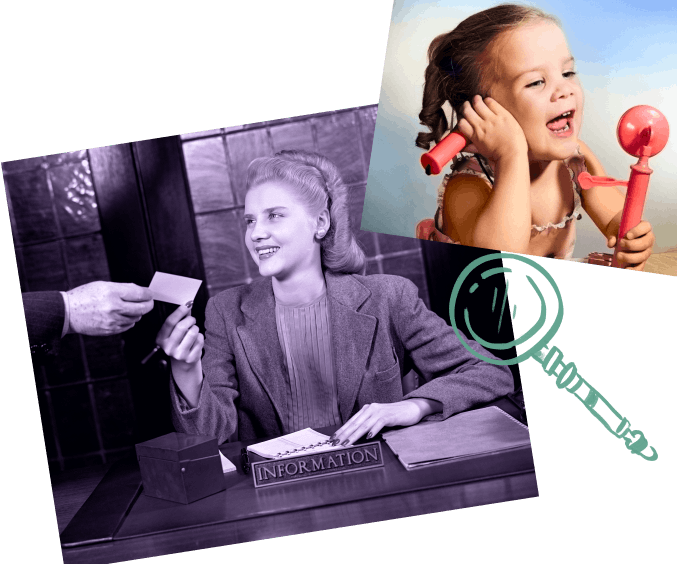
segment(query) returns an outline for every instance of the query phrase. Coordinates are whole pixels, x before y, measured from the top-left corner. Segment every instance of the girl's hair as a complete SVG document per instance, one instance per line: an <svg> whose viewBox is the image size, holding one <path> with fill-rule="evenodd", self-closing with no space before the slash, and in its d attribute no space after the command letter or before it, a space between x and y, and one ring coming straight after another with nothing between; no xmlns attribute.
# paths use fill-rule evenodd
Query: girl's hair
<svg viewBox="0 0 677 564"><path fill-rule="evenodd" d="M541 20L547 21L560 25L558 19L534 7L511 4L502 4L480 12L471 16L464 20L450 32L438 36L431 42L428 52L429 63L426 69L422 109L419 115L421 123L429 128L430 132L419 132L416 141L416 146L428 150L432 141L438 143L450 127L443 106L448 100L452 109L452 124L458 121L463 103L479 93L486 95L486 91L496 71L497 57L491 55L499 36L522 25Z"/></svg>
<svg viewBox="0 0 677 564"><path fill-rule="evenodd" d="M348 203L348 189L342 180L338 169L330 160L319 154L303 151L281 151L274 156L257 158L251 162L248 169L246 186L247 190L271 180L283 181L295 189L297 195L311 213L319 213L326 208L330 215L330 227L327 233L321 240L321 259L324 268L335 273L363 273L365 263L365 254L358 244L350 226Z"/></svg>

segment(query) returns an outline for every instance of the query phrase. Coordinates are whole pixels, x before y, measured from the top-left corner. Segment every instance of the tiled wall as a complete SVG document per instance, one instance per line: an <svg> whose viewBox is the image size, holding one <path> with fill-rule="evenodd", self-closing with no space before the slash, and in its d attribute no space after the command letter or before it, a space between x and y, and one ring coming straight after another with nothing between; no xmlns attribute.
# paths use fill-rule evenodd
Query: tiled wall
<svg viewBox="0 0 677 564"><path fill-rule="evenodd" d="M246 171L251 160L287 149L302 149L322 153L338 166L350 190L351 223L359 230L377 109L375 105L366 107L182 135L183 149L210 296L230 287L250 282L260 275L244 245L244 225L242 220ZM409 278L417 284L422 299L428 304L428 296L419 240L360 231L357 236L368 256L367 273L381 273L396 274Z"/></svg>
<svg viewBox="0 0 677 564"><path fill-rule="evenodd" d="M109 280L109 271L101 234L95 192L90 173L87 150L71 153L7 162L2 165L22 292L48 290L66 290L94 280ZM89 337L68 334L61 342L61 354L34 368L48 459L51 469L58 470L106 462L127 454L133 444L134 413L123 353L123 342L121 336Z"/></svg>

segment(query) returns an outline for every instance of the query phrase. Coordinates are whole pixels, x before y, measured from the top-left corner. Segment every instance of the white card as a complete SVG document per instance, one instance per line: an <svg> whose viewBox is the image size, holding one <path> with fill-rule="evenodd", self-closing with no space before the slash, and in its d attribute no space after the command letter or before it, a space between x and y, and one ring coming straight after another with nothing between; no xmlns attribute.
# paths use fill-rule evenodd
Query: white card
<svg viewBox="0 0 677 564"><path fill-rule="evenodd" d="M152 293L153 299L178 305L183 305L190 301L194 300L202 281L195 279L170 274L161 272L156 272L148 288Z"/></svg>
<svg viewBox="0 0 677 564"><path fill-rule="evenodd" d="M236 470L236 468L234 464L226 457L219 451L222 466L223 474Z"/></svg>

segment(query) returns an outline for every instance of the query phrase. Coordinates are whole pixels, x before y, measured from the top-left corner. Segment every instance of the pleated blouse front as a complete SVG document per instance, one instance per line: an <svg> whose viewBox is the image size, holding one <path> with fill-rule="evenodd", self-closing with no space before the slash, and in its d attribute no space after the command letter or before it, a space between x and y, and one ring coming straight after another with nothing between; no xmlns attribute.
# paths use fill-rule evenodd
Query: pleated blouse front
<svg viewBox="0 0 677 564"><path fill-rule="evenodd" d="M277 301L275 310L278 335L289 376L287 433L310 427L315 428L341 424L338 404L327 298L325 293L312 303L299 306L283 305Z"/></svg>

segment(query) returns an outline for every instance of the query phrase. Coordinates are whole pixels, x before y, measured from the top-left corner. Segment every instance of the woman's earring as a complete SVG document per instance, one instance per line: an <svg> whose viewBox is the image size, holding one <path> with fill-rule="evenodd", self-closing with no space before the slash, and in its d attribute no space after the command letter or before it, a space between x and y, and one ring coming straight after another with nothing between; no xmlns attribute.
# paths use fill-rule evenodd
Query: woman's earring
<svg viewBox="0 0 677 564"><path fill-rule="evenodd" d="M322 239L325 235L325 231L323 230L319 230L316 235L318 239Z"/></svg>

